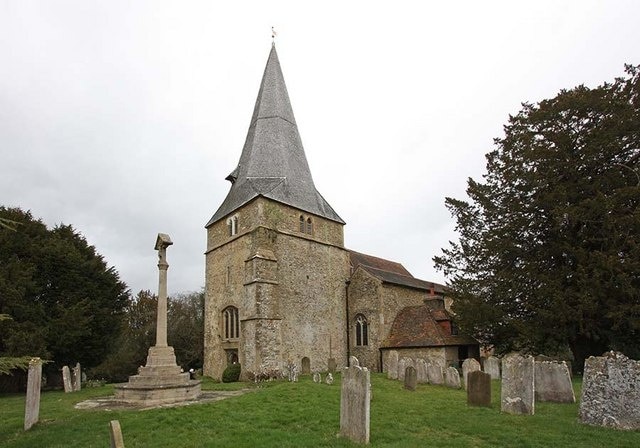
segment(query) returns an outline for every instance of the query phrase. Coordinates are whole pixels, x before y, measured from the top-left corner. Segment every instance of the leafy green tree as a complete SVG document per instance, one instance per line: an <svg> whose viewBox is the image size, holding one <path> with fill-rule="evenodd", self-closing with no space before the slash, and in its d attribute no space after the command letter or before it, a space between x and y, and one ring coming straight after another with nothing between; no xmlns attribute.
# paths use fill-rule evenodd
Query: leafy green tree
<svg viewBox="0 0 640 448"><path fill-rule="evenodd" d="M49 230L42 221L34 219L31 213L15 208L0 207L0 216L6 222L17 223L15 232L4 227L0 228L0 313L9 314L13 319L0 322L0 355L16 357L23 356L37 356L54 361L48 368L54 370L65 364L79 362L86 367L95 366L103 360L112 348L119 330L124 310L129 298L128 290L113 267L108 267L100 254L71 226L61 224Z"/></svg>
<svg viewBox="0 0 640 448"><path fill-rule="evenodd" d="M204 337L204 291L179 294L170 298L168 306L168 343L174 347L177 363L185 369L195 368L195 369L203 367Z"/></svg>
<svg viewBox="0 0 640 448"><path fill-rule="evenodd" d="M626 66L626 76L592 89L582 86L562 91L554 98L535 104L525 104L504 128L505 136L495 140L496 149L487 154L487 172L482 183L469 178L467 192L469 201L446 198L446 204L456 220L459 238L433 260L448 278L461 326L485 343L494 345L501 352L515 349L549 353L568 346L580 368L585 358L614 348L634 357L640 357L640 213L638 206L640 199L640 67Z"/></svg>

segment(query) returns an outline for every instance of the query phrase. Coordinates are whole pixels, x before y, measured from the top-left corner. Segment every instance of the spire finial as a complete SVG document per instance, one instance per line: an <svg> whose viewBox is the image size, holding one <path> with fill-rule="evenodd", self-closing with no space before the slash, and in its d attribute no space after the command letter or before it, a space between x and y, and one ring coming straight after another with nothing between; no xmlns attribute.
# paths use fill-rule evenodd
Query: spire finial
<svg viewBox="0 0 640 448"><path fill-rule="evenodd" d="M275 30L273 26L271 27L272 37L272 44L275 45L275 37L277 36L277 32Z"/></svg>

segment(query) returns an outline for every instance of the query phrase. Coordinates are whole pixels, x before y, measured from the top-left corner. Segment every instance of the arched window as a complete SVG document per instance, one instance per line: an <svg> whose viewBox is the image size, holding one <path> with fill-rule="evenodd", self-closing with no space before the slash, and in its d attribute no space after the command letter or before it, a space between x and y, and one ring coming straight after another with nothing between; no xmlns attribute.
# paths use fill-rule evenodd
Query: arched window
<svg viewBox="0 0 640 448"><path fill-rule="evenodd" d="M237 234L238 226L238 217L239 216L235 215L227 219L227 223L229 236L233 236Z"/></svg>
<svg viewBox="0 0 640 448"><path fill-rule="evenodd" d="M223 310L223 339L239 339L239 320L238 309L232 306L229 306Z"/></svg>
<svg viewBox="0 0 640 448"><path fill-rule="evenodd" d="M356 346L368 346L368 324L366 319L364 315L360 314L356 315L355 323Z"/></svg>
<svg viewBox="0 0 640 448"><path fill-rule="evenodd" d="M300 221L300 225L299 230L304 233L305 231L305 222L303 214L302 216L301 214L299 219Z"/></svg>
<svg viewBox="0 0 640 448"><path fill-rule="evenodd" d="M312 220L309 216L309 218L307 218L306 227L306 233L311 234L313 233L313 229Z"/></svg>

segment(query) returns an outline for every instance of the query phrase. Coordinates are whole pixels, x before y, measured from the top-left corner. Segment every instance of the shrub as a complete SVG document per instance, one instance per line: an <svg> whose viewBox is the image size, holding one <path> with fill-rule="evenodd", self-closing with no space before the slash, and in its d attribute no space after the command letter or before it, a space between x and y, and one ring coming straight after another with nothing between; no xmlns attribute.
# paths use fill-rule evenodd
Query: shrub
<svg viewBox="0 0 640 448"><path fill-rule="evenodd" d="M230 364L224 371L222 377L222 381L225 383L234 382L238 382L241 371L241 365L238 363L234 364Z"/></svg>

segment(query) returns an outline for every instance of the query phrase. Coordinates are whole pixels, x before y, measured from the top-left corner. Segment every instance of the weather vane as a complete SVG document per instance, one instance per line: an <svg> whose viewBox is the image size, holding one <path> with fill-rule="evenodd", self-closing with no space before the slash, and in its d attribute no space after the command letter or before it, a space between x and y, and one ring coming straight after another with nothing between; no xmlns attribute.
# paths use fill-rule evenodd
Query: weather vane
<svg viewBox="0 0 640 448"><path fill-rule="evenodd" d="M272 44L275 44L275 37L277 36L277 32L275 30L273 26L271 28L272 40Z"/></svg>

